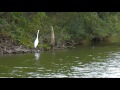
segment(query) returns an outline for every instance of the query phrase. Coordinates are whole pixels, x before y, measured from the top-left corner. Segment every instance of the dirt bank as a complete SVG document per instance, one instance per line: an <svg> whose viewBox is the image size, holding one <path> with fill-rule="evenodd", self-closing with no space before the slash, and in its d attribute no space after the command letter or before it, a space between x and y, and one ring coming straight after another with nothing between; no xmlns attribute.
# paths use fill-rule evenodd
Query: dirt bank
<svg viewBox="0 0 120 90"><path fill-rule="evenodd" d="M0 34L0 54L10 54L14 53L12 54L25 53L31 53L37 51L34 49L29 49L19 44L12 39L12 38L5 34L1 33Z"/></svg>

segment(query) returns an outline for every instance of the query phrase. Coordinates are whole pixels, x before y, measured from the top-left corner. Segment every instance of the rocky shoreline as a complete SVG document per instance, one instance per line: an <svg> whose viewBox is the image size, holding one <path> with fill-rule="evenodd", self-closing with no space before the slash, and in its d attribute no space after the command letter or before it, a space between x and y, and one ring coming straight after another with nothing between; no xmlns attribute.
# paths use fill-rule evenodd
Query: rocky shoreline
<svg viewBox="0 0 120 90"><path fill-rule="evenodd" d="M8 48L5 47L3 48L0 47L0 54L13 54L26 53L32 53L36 52L36 49L28 49L24 47L21 46L23 45L19 46L13 46L11 49L10 47Z"/></svg>
<svg viewBox="0 0 120 90"><path fill-rule="evenodd" d="M11 37L6 34L0 33L0 54L13 54L26 53L31 53L36 52L36 49L34 48L27 48L24 46L20 44L19 44L12 39Z"/></svg>

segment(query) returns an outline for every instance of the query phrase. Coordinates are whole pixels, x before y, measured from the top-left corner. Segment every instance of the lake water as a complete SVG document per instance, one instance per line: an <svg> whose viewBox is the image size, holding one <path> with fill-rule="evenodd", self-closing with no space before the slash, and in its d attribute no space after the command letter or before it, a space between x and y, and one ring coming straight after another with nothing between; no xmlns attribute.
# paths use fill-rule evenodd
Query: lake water
<svg viewBox="0 0 120 90"><path fill-rule="evenodd" d="M1 55L0 58L0 78L120 78L120 43L98 43L100 44L96 44L85 46L81 46L74 48L62 50L59 50L51 52L43 52L39 53L23 54Z"/></svg>

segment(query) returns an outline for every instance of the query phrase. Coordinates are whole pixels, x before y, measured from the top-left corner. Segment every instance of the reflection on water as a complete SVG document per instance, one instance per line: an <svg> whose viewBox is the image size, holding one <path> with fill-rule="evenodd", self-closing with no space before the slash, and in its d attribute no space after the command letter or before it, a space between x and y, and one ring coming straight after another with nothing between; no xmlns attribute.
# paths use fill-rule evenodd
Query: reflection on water
<svg viewBox="0 0 120 90"><path fill-rule="evenodd" d="M39 60L40 56L40 53L36 52L35 51L34 57L35 55L35 60Z"/></svg>
<svg viewBox="0 0 120 90"><path fill-rule="evenodd" d="M0 56L0 77L15 77L22 78L20 77L31 78L114 78L112 77L116 78L116 77L120 78L120 44L111 44L113 45L107 44L103 44L101 45L94 45L94 49L93 50L92 46L83 46L71 49L65 50L61 50L50 52L35 53L29 54L24 54L6 55Z"/></svg>

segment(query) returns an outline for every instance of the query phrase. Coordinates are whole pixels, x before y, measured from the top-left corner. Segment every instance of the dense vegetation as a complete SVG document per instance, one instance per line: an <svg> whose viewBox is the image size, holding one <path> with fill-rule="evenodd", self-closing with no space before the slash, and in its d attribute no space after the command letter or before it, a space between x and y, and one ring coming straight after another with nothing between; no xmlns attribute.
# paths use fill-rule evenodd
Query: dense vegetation
<svg viewBox="0 0 120 90"><path fill-rule="evenodd" d="M6 45L4 44L8 39L9 44L22 45L28 48L33 48L33 43L36 37L37 30L40 29L39 38L40 44L39 42L38 48L50 49L50 38L51 30L50 26L53 26L55 34L55 43L56 45L60 45L64 44L68 42L74 43L85 44L83 43L90 42L103 41L114 35L114 36L120 33L120 13L118 12L0 12L0 46L2 47Z"/></svg>

